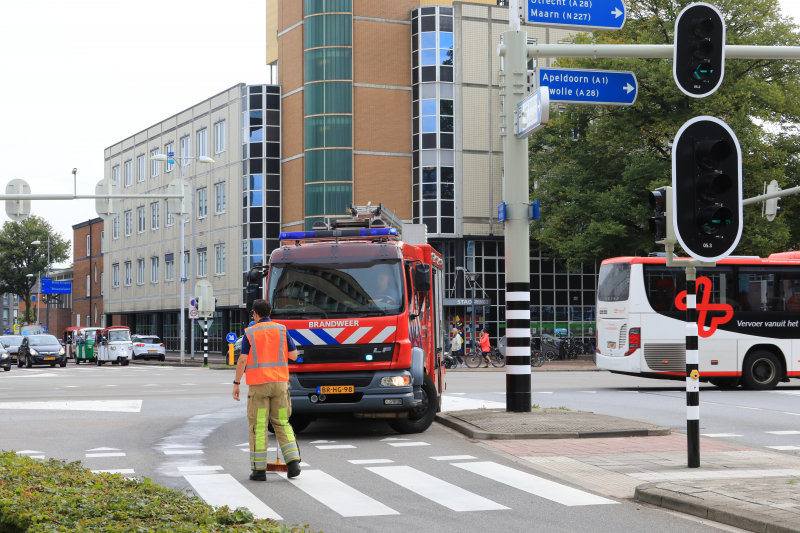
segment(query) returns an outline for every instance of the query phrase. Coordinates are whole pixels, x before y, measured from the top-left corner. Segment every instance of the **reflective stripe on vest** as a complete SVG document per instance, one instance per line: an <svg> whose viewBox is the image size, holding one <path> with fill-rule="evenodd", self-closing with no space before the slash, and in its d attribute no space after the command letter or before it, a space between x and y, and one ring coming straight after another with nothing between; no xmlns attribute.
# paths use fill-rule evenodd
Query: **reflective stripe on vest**
<svg viewBox="0 0 800 533"><path fill-rule="evenodd" d="M246 335L250 344L250 351L245 369L245 376L247 384L254 384L272 382L285 382L289 380L288 364L286 353L286 330L284 326L271 322L266 323L259 323L245 330Z"/></svg>

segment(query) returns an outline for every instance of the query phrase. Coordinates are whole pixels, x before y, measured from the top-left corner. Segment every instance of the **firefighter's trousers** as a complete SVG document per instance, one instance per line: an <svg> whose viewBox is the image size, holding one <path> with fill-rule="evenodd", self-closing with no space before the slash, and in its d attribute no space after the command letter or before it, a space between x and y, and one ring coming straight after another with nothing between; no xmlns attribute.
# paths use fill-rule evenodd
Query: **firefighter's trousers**
<svg viewBox="0 0 800 533"><path fill-rule="evenodd" d="M286 463L300 459L300 454L295 439L294 433L289 423L289 418L291 414L291 401L287 382L275 382L249 386L247 408L247 412L249 424L249 435L251 470L266 470L267 463L268 435L268 420L270 421Z"/></svg>

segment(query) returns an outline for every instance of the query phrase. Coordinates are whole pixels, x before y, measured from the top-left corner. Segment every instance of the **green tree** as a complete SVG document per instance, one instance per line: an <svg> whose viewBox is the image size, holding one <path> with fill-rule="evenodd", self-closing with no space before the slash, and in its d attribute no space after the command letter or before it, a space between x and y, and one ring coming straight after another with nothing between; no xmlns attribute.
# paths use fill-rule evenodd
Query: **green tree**
<svg viewBox="0 0 800 533"><path fill-rule="evenodd" d="M30 322L35 321L35 309L31 308L31 288L37 284L39 272L43 275L47 269L47 239L50 238L50 265L64 262L69 258L70 244L60 233L55 232L47 221L32 214L24 222L5 222L0 230L0 293L11 293L25 300L26 310L23 320ZM41 241L41 245L30 244L37 240Z"/></svg>
<svg viewBox="0 0 800 533"><path fill-rule="evenodd" d="M532 235L555 255L577 261L593 261L621 255L640 255L664 249L656 245L646 223L651 214L647 198L648 191L671 183L671 142L681 125L694 116L707 115L722 118L736 133L742 146L745 199L762 193L764 183L776 179L783 188L800 185L800 141L796 130L779 126L800 123L800 61L768 60L726 60L725 79L715 94L699 100L682 94L673 81L672 60L642 59L586 59L560 59L555 66L566 67L634 71L640 84L636 105L625 107L568 105L551 111L551 124L530 138L531 198L541 200L541 219L532 227ZM714 0L727 22L727 44L799 46L798 26L781 15L777 0ZM574 40L579 43L614 44L672 44L675 18L689 0L631 0L628 18L623 31L582 34ZM743 238L735 253L760 256L800 245L800 199L796 196L783 199L780 214L772 224L761 217L761 204L745 206Z"/></svg>

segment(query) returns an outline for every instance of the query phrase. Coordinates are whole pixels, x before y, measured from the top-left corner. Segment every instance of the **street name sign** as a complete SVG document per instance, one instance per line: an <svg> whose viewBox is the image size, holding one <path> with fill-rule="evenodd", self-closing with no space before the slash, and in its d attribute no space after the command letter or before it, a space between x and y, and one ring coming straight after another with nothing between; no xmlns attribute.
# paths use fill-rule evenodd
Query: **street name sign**
<svg viewBox="0 0 800 533"><path fill-rule="evenodd" d="M473 305L480 306L491 305L491 299L487 298L475 298L473 303L473 299L467 298L443 298L443 306L469 306Z"/></svg>
<svg viewBox="0 0 800 533"><path fill-rule="evenodd" d="M549 102L554 103L585 104L590 105L610 105L629 106L635 102L638 92L638 83L633 72L625 71L614 71L582 69L541 68L539 72L540 86L549 88Z"/></svg>
<svg viewBox="0 0 800 533"><path fill-rule="evenodd" d="M622 0L527 0L524 20L525 24L544 26L565 27L586 30L594 29L603 30L620 30L624 25L626 18L626 11Z"/></svg>
<svg viewBox="0 0 800 533"><path fill-rule="evenodd" d="M547 87L542 86L518 104L515 116L516 131L515 132L518 138L525 138L542 128L549 122L549 105L550 101Z"/></svg>

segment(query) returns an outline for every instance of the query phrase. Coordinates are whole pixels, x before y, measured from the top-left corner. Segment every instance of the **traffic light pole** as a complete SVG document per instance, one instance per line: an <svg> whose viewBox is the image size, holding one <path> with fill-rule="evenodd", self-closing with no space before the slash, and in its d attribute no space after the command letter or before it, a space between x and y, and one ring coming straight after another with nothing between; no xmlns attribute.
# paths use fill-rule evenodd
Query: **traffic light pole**
<svg viewBox="0 0 800 533"><path fill-rule="evenodd" d="M529 184L528 157L528 141L524 138L518 138L514 130L514 113L518 106L528 95L527 65L528 55L527 32L520 29L519 17L512 15L519 11L519 0L511 0L510 5L510 30L503 33L503 42L498 48L498 54L502 59L500 94L504 101L500 117L500 132L504 145L504 181L505 221L504 230L506 278L506 407L508 412L531 412L530 318L530 230L528 214Z"/></svg>
<svg viewBox="0 0 800 533"><path fill-rule="evenodd" d="M700 468L699 427L699 378L698 369L699 365L698 332L696 310L696 266L687 266L685 270L686 274L686 335L685 339L686 351L686 394L687 416L687 436L688 468Z"/></svg>
<svg viewBox="0 0 800 533"><path fill-rule="evenodd" d="M203 365L208 367L208 320L204 318L203 322L204 334L204 358L203 356L204 361Z"/></svg>

